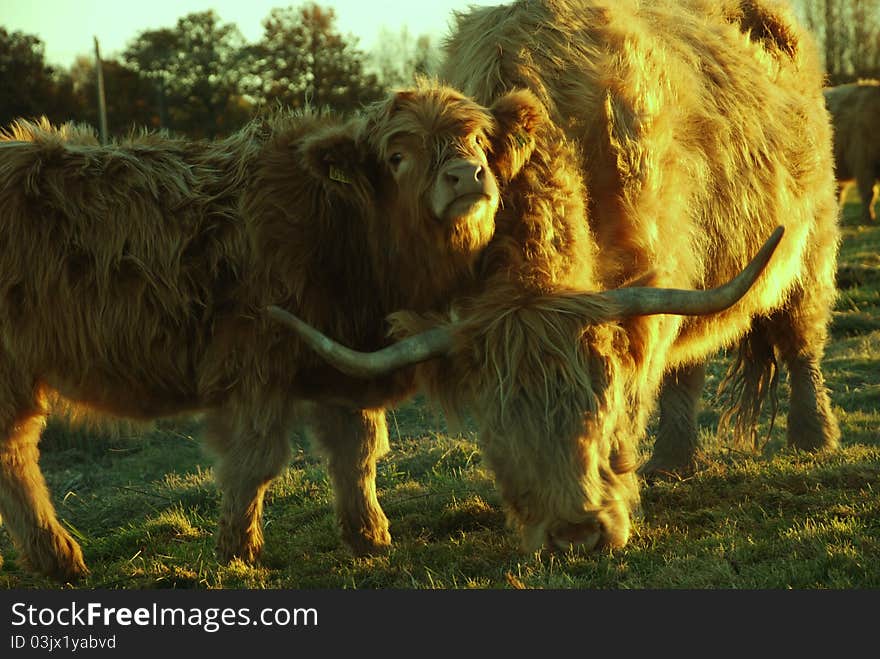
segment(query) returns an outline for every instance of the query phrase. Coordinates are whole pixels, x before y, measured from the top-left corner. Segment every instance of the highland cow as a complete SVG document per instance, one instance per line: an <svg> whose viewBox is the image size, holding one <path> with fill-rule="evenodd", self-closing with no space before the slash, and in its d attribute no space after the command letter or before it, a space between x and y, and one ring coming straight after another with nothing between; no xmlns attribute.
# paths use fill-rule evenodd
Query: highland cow
<svg viewBox="0 0 880 659"><path fill-rule="evenodd" d="M375 496L375 461L388 446L384 407L406 395L412 388L412 369L366 382L342 376L262 314L268 302L281 302L320 328L366 350L387 345L385 316L394 308L444 309L448 299L472 281L475 256L490 238L500 189L529 155L531 126L519 125L521 95L509 95L487 109L461 97L427 96L417 108L401 110L398 118L438 154L431 170L417 174L419 188L431 197L431 221L411 215L413 190L401 188L368 147L366 120L309 113L258 119L228 139L201 143L151 133L101 147L88 129L19 122L0 138L0 488L0 514L24 561L37 571L65 581L87 573L79 545L59 523L38 464L38 438L53 402L97 416L145 419L191 412L204 412L207 442L217 454L216 479L222 495L217 546L219 559L255 560L263 544L261 521L264 492L289 459L288 435L295 423L305 423L328 458L342 536L356 554L379 552L389 545L388 522Z"/></svg>
<svg viewBox="0 0 880 659"><path fill-rule="evenodd" d="M418 360L420 384L450 411L470 410L477 423L480 444L525 549L622 546L627 542L638 499L639 446L651 413L659 407L659 427L651 458L642 473L693 469L698 459L697 409L707 360L721 349L739 347L726 381L733 398L728 415L742 441L754 442L758 414L777 384L777 358L787 367L791 389L787 429L789 445L811 451L837 446L839 433L820 368L833 299L838 237L829 121L823 105L822 76L814 45L784 4L754 0L657 0L607 3L563 0L523 0L460 14L446 48L442 79L482 104L522 88L535 96L548 119L537 124L533 155L503 193L493 237L477 262L481 286L471 294L457 298L447 316L400 312L394 318L399 333L414 335L367 357L346 351L327 337L314 335L310 342L338 367L372 377ZM694 304L649 287L700 289L717 287L738 272L777 224L786 232L765 272L739 302L716 314L724 305ZM426 155L404 149L397 157L423 159Z"/></svg>
<svg viewBox="0 0 880 659"><path fill-rule="evenodd" d="M861 217L864 224L876 219L874 204L877 200L880 178L880 94L880 80L865 80L824 89L824 94L828 110L831 116L834 134L833 145L835 172L840 188L840 204L843 205L844 197L852 182L856 184L862 204Z"/></svg>

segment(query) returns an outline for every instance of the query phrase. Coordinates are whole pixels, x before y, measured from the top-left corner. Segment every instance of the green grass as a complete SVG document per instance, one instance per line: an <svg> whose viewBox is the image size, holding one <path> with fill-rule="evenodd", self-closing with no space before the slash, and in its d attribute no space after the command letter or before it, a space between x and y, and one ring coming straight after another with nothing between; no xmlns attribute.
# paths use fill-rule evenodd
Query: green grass
<svg viewBox="0 0 880 659"><path fill-rule="evenodd" d="M62 520L80 541L92 573L79 588L358 588L362 589L537 588L657 589L748 588L880 588L880 279L880 226L858 226L856 208L846 207L840 272L860 274L843 281L824 366L843 434L843 448L830 454L808 455L784 447L786 382L781 382L780 411L768 443L754 455L735 450L713 434L718 415L711 393L724 367L723 358L711 366L702 420L706 466L692 477L655 483L643 488L643 514L627 547L613 552L524 555L518 551L515 535L507 528L499 497L471 432L455 433L419 398L388 414L393 451L379 464L380 500L393 526L394 546L388 556L354 560L340 542L332 509L332 496L323 464L293 436L294 459L266 496L266 551L260 566L218 565L212 552L219 497L214 485L211 464L198 441L199 421L162 422L150 431L105 435L52 424L45 435L42 463ZM1 588L45 588L57 585L23 570L6 533L0 533L0 551L6 560L0 574Z"/></svg>

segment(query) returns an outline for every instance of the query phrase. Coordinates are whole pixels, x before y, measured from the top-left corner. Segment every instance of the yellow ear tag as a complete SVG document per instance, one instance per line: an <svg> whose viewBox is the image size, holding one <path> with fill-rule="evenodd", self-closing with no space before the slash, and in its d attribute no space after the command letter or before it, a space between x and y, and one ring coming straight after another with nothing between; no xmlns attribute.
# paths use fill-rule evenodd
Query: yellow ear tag
<svg viewBox="0 0 880 659"><path fill-rule="evenodd" d="M342 183L349 184L352 182L350 178L347 175L344 170L333 165L330 165L329 172L329 178L334 181Z"/></svg>

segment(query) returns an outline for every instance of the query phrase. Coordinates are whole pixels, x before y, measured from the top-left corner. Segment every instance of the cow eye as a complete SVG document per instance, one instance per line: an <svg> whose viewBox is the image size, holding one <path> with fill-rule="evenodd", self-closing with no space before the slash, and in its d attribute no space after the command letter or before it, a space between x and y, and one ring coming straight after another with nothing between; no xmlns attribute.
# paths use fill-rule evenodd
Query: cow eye
<svg viewBox="0 0 880 659"><path fill-rule="evenodd" d="M403 161L403 153L395 152L389 157L388 161L391 166L396 169Z"/></svg>

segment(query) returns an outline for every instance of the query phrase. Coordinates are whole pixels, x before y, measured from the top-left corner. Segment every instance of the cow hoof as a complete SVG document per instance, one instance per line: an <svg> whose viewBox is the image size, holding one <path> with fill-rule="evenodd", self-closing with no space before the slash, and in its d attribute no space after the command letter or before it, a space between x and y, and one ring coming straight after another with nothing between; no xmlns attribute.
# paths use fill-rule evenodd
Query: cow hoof
<svg viewBox="0 0 880 659"><path fill-rule="evenodd" d="M684 477L692 475L697 469L697 461L695 457L683 459L671 459L654 455L638 469L637 473L648 483L657 481L668 480L678 480Z"/></svg>
<svg viewBox="0 0 880 659"><path fill-rule="evenodd" d="M239 536L231 537L232 533L228 535L221 532L216 545L216 554L218 562L222 564L227 564L236 559L238 559L249 565L255 564L258 560L262 551L262 542L259 542L254 539L243 539Z"/></svg>
<svg viewBox="0 0 880 659"><path fill-rule="evenodd" d="M359 557L379 556L387 554L390 550L391 546L391 538L390 533L386 530L380 530L373 533L345 534L344 541L354 556Z"/></svg>
<svg viewBox="0 0 880 659"><path fill-rule="evenodd" d="M237 559L248 565L253 565L257 563L261 554L261 548L253 547L241 547L233 549L225 548L218 546L216 550L217 561L221 564L226 565Z"/></svg>
<svg viewBox="0 0 880 659"><path fill-rule="evenodd" d="M790 447L811 453L836 450L839 446L839 430L836 434L832 433L812 433L789 434L787 440Z"/></svg>
<svg viewBox="0 0 880 659"><path fill-rule="evenodd" d="M89 571L85 564L80 546L69 534L62 530L51 531L45 530L38 534L38 540L21 553L24 557L22 562L30 569L35 572L40 573L60 583L75 583L88 575Z"/></svg>

